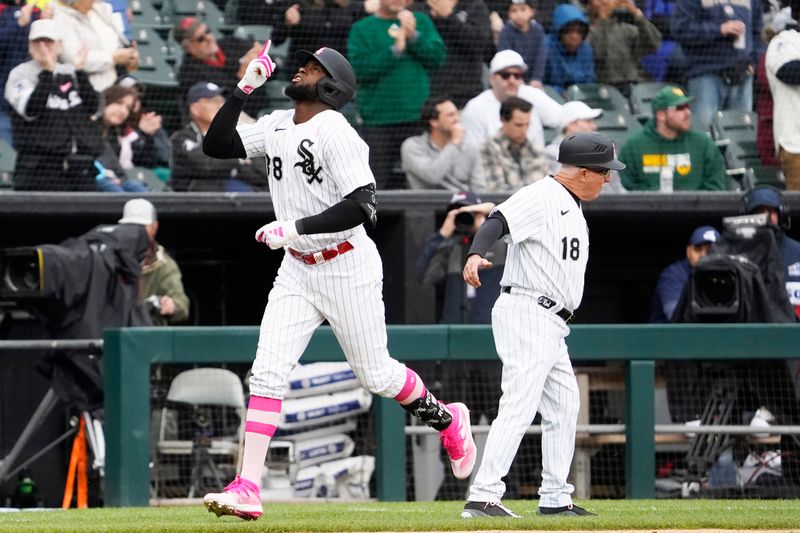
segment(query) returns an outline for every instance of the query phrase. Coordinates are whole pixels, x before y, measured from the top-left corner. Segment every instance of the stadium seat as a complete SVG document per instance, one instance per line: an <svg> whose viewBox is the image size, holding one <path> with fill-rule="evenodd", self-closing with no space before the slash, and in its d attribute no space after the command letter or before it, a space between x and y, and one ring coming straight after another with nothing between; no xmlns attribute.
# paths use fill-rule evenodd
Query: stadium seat
<svg viewBox="0 0 800 533"><path fill-rule="evenodd" d="M642 126L634 116L627 112L611 111L604 111L595 121L598 128L598 132L606 135L614 141L618 150L627 140L630 135L641 130Z"/></svg>
<svg viewBox="0 0 800 533"><path fill-rule="evenodd" d="M126 175L131 179L137 179L145 184L151 192L162 192L171 190L165 181L158 177L158 176L152 169L144 167L134 167L130 169L126 169Z"/></svg>
<svg viewBox="0 0 800 533"><path fill-rule="evenodd" d="M182 54L180 46L172 39L165 39L157 32L155 28L147 26L141 26L132 22L131 27L131 40L136 42L137 46L149 49L154 48L159 50L169 64L174 65L177 60L178 56Z"/></svg>
<svg viewBox="0 0 800 533"><path fill-rule="evenodd" d="M166 405L162 407L157 440L155 444L156 460L154 477L156 497L176 496L175 490L186 496L188 484L188 497L200 497L208 487L221 491L236 471L244 436L245 400L242 382L237 375L228 370L220 368L196 368L179 373L171 383L166 398Z"/></svg>
<svg viewBox="0 0 800 533"><path fill-rule="evenodd" d="M131 13L131 25L143 27L148 27L156 29L167 30L172 26L172 20L168 15L164 14L149 0L131 0L129 6Z"/></svg>
<svg viewBox="0 0 800 533"><path fill-rule="evenodd" d="M579 84L574 84L568 87L565 92L566 101L579 100L594 108L601 108L608 111L624 112L630 114L630 105L627 98L617 89L611 85L599 83L583 83Z"/></svg>
<svg viewBox="0 0 800 533"><path fill-rule="evenodd" d="M7 189L13 187L13 175L15 167L17 155L15 149L2 139L0 139L0 189Z"/></svg>
<svg viewBox="0 0 800 533"><path fill-rule="evenodd" d="M133 75L145 85L157 87L178 87L177 77L172 65L167 60L169 53L169 48L166 42L152 33L150 42L138 44L140 59L139 69Z"/></svg>
<svg viewBox="0 0 800 533"><path fill-rule="evenodd" d="M269 25L240 25L235 28L232 36L245 40L250 40L263 42L268 38L270 38L273 32L273 27Z"/></svg>
<svg viewBox="0 0 800 533"><path fill-rule="evenodd" d="M757 129L758 117L756 111L724 110L716 113L712 119L711 130L712 137L723 152L727 169L742 175L747 169L751 169L756 184L768 184L780 187L786 186L781 179L777 168L768 166L762 164L757 149Z"/></svg>
<svg viewBox="0 0 800 533"><path fill-rule="evenodd" d="M664 82L640 82L632 86L631 90L630 101L631 111L638 120L643 123L652 116L651 102L653 98L662 88L671 84Z"/></svg>
<svg viewBox="0 0 800 533"><path fill-rule="evenodd" d="M545 84L542 88L543 91L554 100L560 104L565 104L565 99L554 87Z"/></svg>
<svg viewBox="0 0 800 533"><path fill-rule="evenodd" d="M170 15L175 22L186 16L195 16L204 21L209 28L216 30L220 32L229 34L234 31L234 26L228 23L224 13L210 0L165 0L164 6L162 12Z"/></svg>

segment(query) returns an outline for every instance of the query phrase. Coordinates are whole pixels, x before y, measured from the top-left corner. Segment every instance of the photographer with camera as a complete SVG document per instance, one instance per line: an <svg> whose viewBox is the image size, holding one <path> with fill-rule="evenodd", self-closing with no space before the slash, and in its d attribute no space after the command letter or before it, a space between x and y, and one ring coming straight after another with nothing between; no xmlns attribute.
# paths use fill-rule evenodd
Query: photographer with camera
<svg viewBox="0 0 800 533"><path fill-rule="evenodd" d="M501 241L489 253L493 255L492 263L496 266L485 273L489 276L483 286L477 289L468 288L461 277L461 269L475 233L494 207L494 203L481 201L473 192L459 192L454 194L447 208L447 216L438 231L430 235L417 261L417 275L420 282L437 285L442 285L444 290L441 321L445 323L491 323L490 309L500 292L499 281L502 275L505 253L505 246Z"/></svg>
<svg viewBox="0 0 800 533"><path fill-rule="evenodd" d="M453 324L491 324L491 310L500 293L500 285L506 253L506 245L502 240L498 241L487 254L494 266L485 271L487 281L477 288L469 287L462 279L461 270L475 234L494 207L495 203L483 202L474 192L458 192L453 195L447 208L447 214L439 230L430 235L417 261L417 278L423 283L441 288L441 315L438 322ZM430 388L439 387L441 394L461 398L470 405L470 417L473 424L478 424L484 415L489 423L496 415L496 399L500 394L501 364L496 358L491 361L461 362L437 362L430 373L438 376ZM463 498L468 487L468 480L459 480L446 476L436 495L436 500L450 500ZM517 484L514 479L509 482L512 492Z"/></svg>
<svg viewBox="0 0 800 533"><path fill-rule="evenodd" d="M146 199L138 198L126 202L119 224L136 224L145 226L150 242L147 252L142 263L142 270L139 282L139 301L149 311L154 325L159 326L178 324L187 320L189 313L189 300L183 288L180 269L174 259L170 257L161 245L155 240L159 225L154 205Z"/></svg>
<svg viewBox="0 0 800 533"><path fill-rule="evenodd" d="M693 231L686 246L686 258L672 263L663 270L659 276L652 302L650 323L667 323L671 322L676 307L686 284L692 271L699 260L707 255L711 244L719 240L720 234L713 226L700 226Z"/></svg>

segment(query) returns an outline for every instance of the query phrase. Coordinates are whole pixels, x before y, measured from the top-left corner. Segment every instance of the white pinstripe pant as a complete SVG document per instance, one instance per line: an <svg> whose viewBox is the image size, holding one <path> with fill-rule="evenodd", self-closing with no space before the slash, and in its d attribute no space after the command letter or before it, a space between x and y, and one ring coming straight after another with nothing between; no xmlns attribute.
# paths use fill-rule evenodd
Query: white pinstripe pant
<svg viewBox="0 0 800 533"><path fill-rule="evenodd" d="M542 415L542 441L543 471L539 505L543 507L560 507L572 503L571 497L574 487L566 482L575 448L575 436L579 405L579 392L564 338L569 334L569 328L560 317L538 305L535 297L502 293L496 302L492 312L492 325L497 351L503 364L502 391L497 418L492 423L479 469L469 492L469 501L499 502L505 492L505 485L501 480L508 472L526 430L532 423L537 411Z"/></svg>
<svg viewBox="0 0 800 533"><path fill-rule="evenodd" d="M328 321L360 383L371 392L386 397L393 397L399 393L406 380L406 366L392 358L388 352L384 305L382 297L382 262L373 241L363 233L348 239L355 248L329 261L314 265L308 265L286 253L269 296L261 325L257 351L250 381L251 395L282 399L288 387L287 376L296 365L307 346L314 331L324 320Z"/></svg>

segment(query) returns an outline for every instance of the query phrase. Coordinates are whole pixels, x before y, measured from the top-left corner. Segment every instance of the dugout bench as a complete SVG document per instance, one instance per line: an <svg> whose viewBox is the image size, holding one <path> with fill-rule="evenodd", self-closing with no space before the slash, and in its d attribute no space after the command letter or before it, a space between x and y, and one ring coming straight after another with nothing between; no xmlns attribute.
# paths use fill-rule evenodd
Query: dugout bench
<svg viewBox="0 0 800 533"><path fill-rule="evenodd" d="M575 325L567 341L574 362L624 360L627 368L625 378L625 463L626 495L630 498L652 498L654 494L656 429L654 417L655 360L800 359L800 324L672 324L667 325ZM148 467L150 446L149 366L156 363L188 363L209 364L251 362L258 337L258 327L165 327L109 329L104 334L104 358L106 437L105 503L109 506L146 506L149 502L150 471ZM390 352L400 361L441 360L484 360L494 347L490 326L435 325L431 326L388 326ZM405 462L396 459L406 456L405 413L393 400L376 398L374 414L377 447L376 482L378 499L386 501L405 500L406 488ZM330 328L319 328L315 333L303 358L303 362L343 360L343 356Z"/></svg>

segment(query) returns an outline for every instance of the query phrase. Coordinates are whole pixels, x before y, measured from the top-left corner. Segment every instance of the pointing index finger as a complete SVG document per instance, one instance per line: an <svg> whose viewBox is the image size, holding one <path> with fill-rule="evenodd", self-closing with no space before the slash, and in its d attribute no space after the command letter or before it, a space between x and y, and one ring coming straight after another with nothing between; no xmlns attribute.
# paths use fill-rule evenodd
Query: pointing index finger
<svg viewBox="0 0 800 533"><path fill-rule="evenodd" d="M259 55L259 56L263 56L267 55L270 49L271 45L271 39L267 39Z"/></svg>

